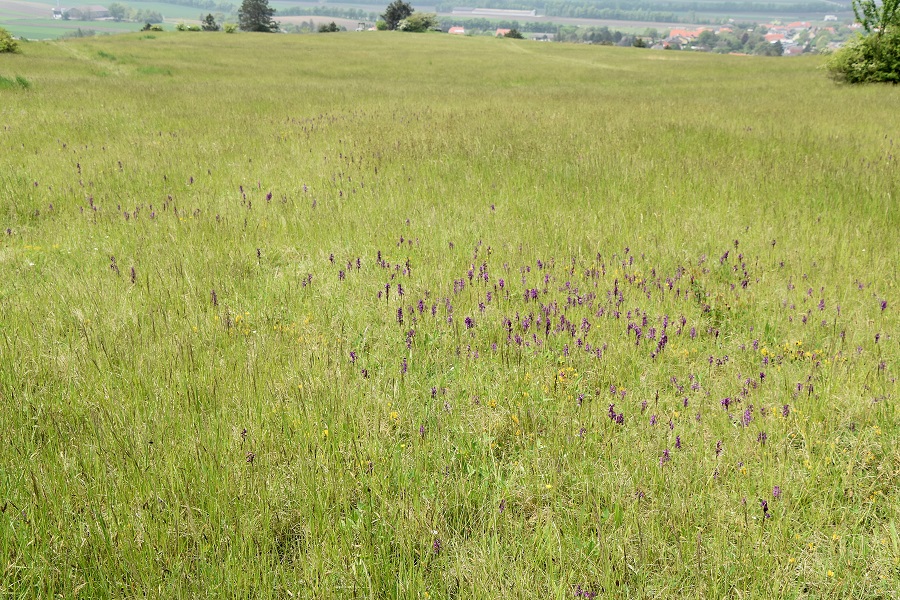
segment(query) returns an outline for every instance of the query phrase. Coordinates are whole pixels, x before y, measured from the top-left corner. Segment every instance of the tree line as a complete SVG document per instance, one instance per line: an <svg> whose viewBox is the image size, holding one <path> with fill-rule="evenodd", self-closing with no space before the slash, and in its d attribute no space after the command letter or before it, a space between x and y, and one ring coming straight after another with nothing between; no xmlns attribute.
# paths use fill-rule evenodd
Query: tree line
<svg viewBox="0 0 900 600"><path fill-rule="evenodd" d="M278 14L285 16L323 16L355 20L376 21L379 17L379 13L372 11L366 11L362 9L351 8L331 7L327 6L304 7L296 6L283 9L279 9Z"/></svg>

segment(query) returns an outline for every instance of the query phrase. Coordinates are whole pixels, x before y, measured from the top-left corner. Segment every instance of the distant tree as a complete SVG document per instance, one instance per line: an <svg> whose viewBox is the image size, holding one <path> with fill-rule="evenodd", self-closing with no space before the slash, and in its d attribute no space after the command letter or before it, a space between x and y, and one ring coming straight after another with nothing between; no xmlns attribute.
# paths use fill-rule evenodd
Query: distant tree
<svg viewBox="0 0 900 600"><path fill-rule="evenodd" d="M831 35L824 33L818 36L817 36L813 43L813 47L817 53L823 53L827 51L829 43L832 41Z"/></svg>
<svg viewBox="0 0 900 600"><path fill-rule="evenodd" d="M342 29L333 21L327 24L323 23L319 25L318 30L319 33L338 32Z"/></svg>
<svg viewBox="0 0 900 600"><path fill-rule="evenodd" d="M782 56L784 52L783 46L779 40L773 43L764 42L759 44L754 50L754 54L762 56Z"/></svg>
<svg viewBox="0 0 900 600"><path fill-rule="evenodd" d="M238 17L241 30L252 32L278 32L278 25L272 18L275 13L275 9L269 7L268 0L244 0L238 12Z"/></svg>
<svg viewBox="0 0 900 600"><path fill-rule="evenodd" d="M647 48L648 46L646 42L640 37L635 37L632 43L632 46L638 48Z"/></svg>
<svg viewBox="0 0 900 600"><path fill-rule="evenodd" d="M0 53L16 53L20 52L19 44L8 31L0 27Z"/></svg>
<svg viewBox="0 0 900 600"><path fill-rule="evenodd" d="M220 30L220 25L216 21L214 16L210 13L203 19L201 23L201 27L203 31L210 31L214 32Z"/></svg>
<svg viewBox="0 0 900 600"><path fill-rule="evenodd" d="M439 25L436 14L432 13L415 13L400 21L395 29L400 31L413 32L423 32L438 29Z"/></svg>
<svg viewBox="0 0 900 600"><path fill-rule="evenodd" d="M524 36L515 28L513 28L504 34L504 37L508 38L517 39L524 39Z"/></svg>
<svg viewBox="0 0 900 600"><path fill-rule="evenodd" d="M127 19L130 11L129 7L126 6L120 3L112 3L108 6L108 10L113 20L118 22L123 21Z"/></svg>
<svg viewBox="0 0 900 600"><path fill-rule="evenodd" d="M715 33L709 30L704 30L698 35L697 39L697 43L701 45L712 47L715 45L718 39Z"/></svg>
<svg viewBox="0 0 900 600"><path fill-rule="evenodd" d="M410 17L415 12L411 5L403 0L394 0L386 8L384 14L380 16L385 23L388 30L395 30L401 21Z"/></svg>

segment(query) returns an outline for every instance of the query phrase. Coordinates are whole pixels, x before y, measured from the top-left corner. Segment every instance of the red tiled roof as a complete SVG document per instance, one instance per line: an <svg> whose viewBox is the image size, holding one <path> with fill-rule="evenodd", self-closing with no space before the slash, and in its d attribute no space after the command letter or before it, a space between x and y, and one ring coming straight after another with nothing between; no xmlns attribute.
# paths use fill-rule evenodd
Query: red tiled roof
<svg viewBox="0 0 900 600"><path fill-rule="evenodd" d="M682 37L689 39L697 37L703 29L694 30L682 29L671 29L669 35L671 37L677 36Z"/></svg>

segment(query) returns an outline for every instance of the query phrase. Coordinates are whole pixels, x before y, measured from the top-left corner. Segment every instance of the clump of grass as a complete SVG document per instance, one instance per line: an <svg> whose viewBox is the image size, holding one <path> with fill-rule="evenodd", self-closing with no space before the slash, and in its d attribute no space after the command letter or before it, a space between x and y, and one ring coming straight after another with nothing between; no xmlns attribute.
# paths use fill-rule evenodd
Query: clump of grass
<svg viewBox="0 0 900 600"><path fill-rule="evenodd" d="M18 75L14 78L10 78L0 75L0 89L16 89L14 88L29 89L31 86L31 82L25 77Z"/></svg>
<svg viewBox="0 0 900 600"><path fill-rule="evenodd" d="M153 66L142 66L137 68L137 72L142 75L157 75L172 76L172 70L168 68L165 68Z"/></svg>

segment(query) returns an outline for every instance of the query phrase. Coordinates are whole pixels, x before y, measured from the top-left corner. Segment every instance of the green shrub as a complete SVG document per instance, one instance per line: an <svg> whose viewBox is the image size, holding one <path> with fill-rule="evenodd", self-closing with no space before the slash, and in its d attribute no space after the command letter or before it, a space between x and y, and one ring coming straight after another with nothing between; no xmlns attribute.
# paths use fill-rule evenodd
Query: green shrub
<svg viewBox="0 0 900 600"><path fill-rule="evenodd" d="M399 22L396 29L400 31L415 32L423 32L435 29L440 26L435 13L414 13Z"/></svg>
<svg viewBox="0 0 900 600"><path fill-rule="evenodd" d="M900 27L891 27L883 32L856 38L832 55L826 64L826 68L831 78L838 82L849 83L900 83Z"/></svg>
<svg viewBox="0 0 900 600"><path fill-rule="evenodd" d="M230 23L226 23L223 27L223 28L226 34L227 33L231 34L236 33L238 29L238 25L236 24Z"/></svg>
<svg viewBox="0 0 900 600"><path fill-rule="evenodd" d="M19 44L8 31L0 27L0 53L16 53L20 52Z"/></svg>
<svg viewBox="0 0 900 600"><path fill-rule="evenodd" d="M175 26L176 31L186 31L188 30L188 26L184 23L179 23Z"/></svg>

